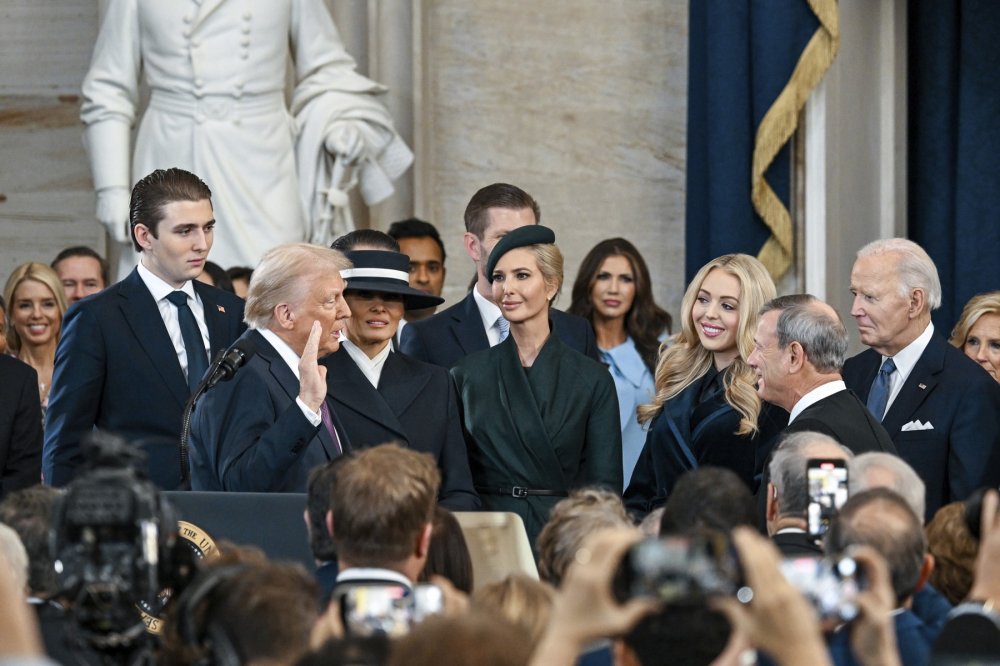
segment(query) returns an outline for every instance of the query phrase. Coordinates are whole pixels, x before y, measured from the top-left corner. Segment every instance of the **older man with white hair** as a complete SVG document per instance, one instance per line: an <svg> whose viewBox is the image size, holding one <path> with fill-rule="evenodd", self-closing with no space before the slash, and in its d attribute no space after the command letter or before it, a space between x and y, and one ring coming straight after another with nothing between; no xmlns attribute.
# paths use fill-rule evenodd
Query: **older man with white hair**
<svg viewBox="0 0 1000 666"><path fill-rule="evenodd" d="M935 264L920 246L904 238L878 240L860 249L851 273L852 311L863 343L871 348L846 361L843 374L847 387L857 393L891 436L900 456L912 466L926 485L925 521L945 503L964 499L979 487L1000 485L1000 385L980 367L935 332L930 313L941 304L941 288Z"/></svg>
<svg viewBox="0 0 1000 666"><path fill-rule="evenodd" d="M250 329L235 343L254 352L232 378L206 393L196 408L192 422L190 449L191 478L193 490L261 492L305 492L309 471L350 449L344 430L327 399L326 368L318 364L318 358L338 350L342 332L351 313L343 294L346 284L339 272L350 267L350 262L337 250L306 244L286 244L270 250L255 269L248 288L244 318Z"/></svg>

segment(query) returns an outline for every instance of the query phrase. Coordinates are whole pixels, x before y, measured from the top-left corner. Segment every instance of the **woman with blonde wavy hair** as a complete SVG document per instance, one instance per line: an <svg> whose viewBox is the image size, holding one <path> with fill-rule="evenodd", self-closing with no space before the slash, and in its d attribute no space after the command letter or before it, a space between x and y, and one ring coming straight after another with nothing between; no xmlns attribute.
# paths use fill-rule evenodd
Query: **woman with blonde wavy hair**
<svg viewBox="0 0 1000 666"><path fill-rule="evenodd" d="M639 420L650 428L625 497L626 506L637 513L647 513L664 503L681 474L708 464L733 470L753 491L757 450L769 444L787 422L787 412L759 400L755 387L755 374L745 361L753 349L753 338L762 305L776 295L775 285L762 263L747 254L730 254L719 257L702 267L689 285L681 305L681 329L672 345L662 351L655 372L655 395L653 401L638 408Z"/></svg>

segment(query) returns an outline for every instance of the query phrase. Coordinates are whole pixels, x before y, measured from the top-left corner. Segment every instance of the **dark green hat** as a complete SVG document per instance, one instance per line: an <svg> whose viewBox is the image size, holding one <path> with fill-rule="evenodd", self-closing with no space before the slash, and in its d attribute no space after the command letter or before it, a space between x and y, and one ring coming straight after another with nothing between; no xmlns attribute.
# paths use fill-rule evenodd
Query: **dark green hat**
<svg viewBox="0 0 1000 666"><path fill-rule="evenodd" d="M534 224L530 224L513 230L503 236L495 246L490 255L487 262L485 274L489 282L493 283L493 271L500 258L512 249L541 244L551 244L555 242L555 236L553 230L545 226Z"/></svg>

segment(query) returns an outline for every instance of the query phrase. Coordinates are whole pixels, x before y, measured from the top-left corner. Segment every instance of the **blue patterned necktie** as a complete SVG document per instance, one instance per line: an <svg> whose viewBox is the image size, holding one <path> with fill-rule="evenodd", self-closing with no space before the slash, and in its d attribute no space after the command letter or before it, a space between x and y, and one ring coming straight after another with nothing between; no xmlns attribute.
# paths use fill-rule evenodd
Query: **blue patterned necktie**
<svg viewBox="0 0 1000 666"><path fill-rule="evenodd" d="M872 384L867 401L867 406L874 416L881 421L884 416L888 402L890 390L890 376L895 372L896 367L892 358L887 358L882 365L875 379Z"/></svg>
<svg viewBox="0 0 1000 666"><path fill-rule="evenodd" d="M509 321L501 315L500 315L496 321L496 325L499 330L499 342L503 342L507 338L509 333L510 325Z"/></svg>
<svg viewBox="0 0 1000 666"><path fill-rule="evenodd" d="M208 362L201 331L187 302L187 294L182 291L173 291L165 297L177 307L178 320L187 358L187 379L190 390L194 392L208 367Z"/></svg>

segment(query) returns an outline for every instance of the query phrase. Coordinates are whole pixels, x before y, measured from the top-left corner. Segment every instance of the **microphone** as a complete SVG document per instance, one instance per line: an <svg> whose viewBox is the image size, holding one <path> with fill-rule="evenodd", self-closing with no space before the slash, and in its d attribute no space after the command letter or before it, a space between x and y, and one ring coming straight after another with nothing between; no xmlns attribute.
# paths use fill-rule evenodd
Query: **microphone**
<svg viewBox="0 0 1000 666"><path fill-rule="evenodd" d="M206 391L222 381L226 381L232 378L238 369L244 365L256 352L256 347L250 339L244 339L236 342L218 362L208 378L205 387Z"/></svg>

